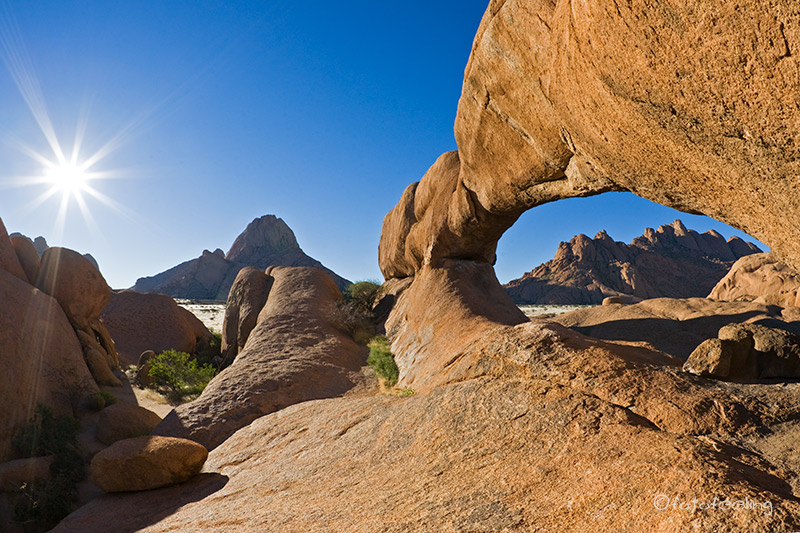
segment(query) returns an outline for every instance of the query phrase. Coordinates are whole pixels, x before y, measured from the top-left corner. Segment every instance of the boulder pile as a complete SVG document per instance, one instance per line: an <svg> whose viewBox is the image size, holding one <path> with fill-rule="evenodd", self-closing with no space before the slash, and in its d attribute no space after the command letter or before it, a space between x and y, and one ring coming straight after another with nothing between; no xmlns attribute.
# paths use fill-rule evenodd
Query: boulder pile
<svg viewBox="0 0 800 533"><path fill-rule="evenodd" d="M120 385L120 379L113 373L120 370L113 342L99 315L111 292L102 275L87 259L74 251L62 248L48 248L39 262L28 244L17 238L13 243L0 220L0 307L0 335L3 347L0 356L4 370L0 379L0 399L6 407L0 421L0 460L9 459L11 438L30 417L38 404L45 404L57 414L75 414L85 398L97 390L98 385Z"/></svg>

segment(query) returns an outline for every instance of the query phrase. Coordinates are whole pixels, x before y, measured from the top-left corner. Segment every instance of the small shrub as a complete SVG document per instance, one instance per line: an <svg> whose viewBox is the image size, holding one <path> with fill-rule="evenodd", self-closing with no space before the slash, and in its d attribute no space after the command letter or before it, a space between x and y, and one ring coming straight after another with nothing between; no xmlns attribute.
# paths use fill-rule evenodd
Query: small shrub
<svg viewBox="0 0 800 533"><path fill-rule="evenodd" d="M150 366L149 375L152 379L151 388L165 392L172 400L181 401L186 397L200 394L217 372L210 364L199 365L196 359L191 359L189 354L172 350L167 350L150 359Z"/></svg>
<svg viewBox="0 0 800 533"><path fill-rule="evenodd" d="M106 407L114 404L118 402L118 398L112 393L106 390L100 389L99 393L103 398L105 402Z"/></svg>
<svg viewBox="0 0 800 533"><path fill-rule="evenodd" d="M369 343L369 355L366 362L373 368L377 375L384 379L389 386L394 386L397 382L399 375L399 370L391 353L388 339L384 335L380 335L373 338Z"/></svg>
<svg viewBox="0 0 800 533"><path fill-rule="evenodd" d="M36 409L33 416L26 425L22 427L12 441L13 446L20 457L35 457L51 455L56 455L60 452L70 443L76 443L79 426L77 420L71 417L55 417L52 411L49 407L39 404Z"/></svg>
<svg viewBox="0 0 800 533"><path fill-rule="evenodd" d="M221 356L221 351L222 337L221 333L211 332L212 336L209 340L198 343L195 358L200 365L210 365L214 366L214 359Z"/></svg>
<svg viewBox="0 0 800 533"><path fill-rule="evenodd" d="M366 345L371 338L373 338L376 332L376 327L372 313L364 310L353 302L345 300L341 300L336 303L336 306L331 314L330 318L333 324L339 329L347 333L359 344Z"/></svg>
<svg viewBox="0 0 800 533"><path fill-rule="evenodd" d="M54 476L49 482L42 484L24 484L21 493L16 499L13 510L15 521L22 524L25 531L30 532L43 533L50 530L75 509L75 503L78 498L77 485L64 476Z"/></svg>
<svg viewBox="0 0 800 533"><path fill-rule="evenodd" d="M116 396L110 392L102 389L99 390L88 397L88 407L93 411L99 411L111 405L115 404L118 400Z"/></svg>

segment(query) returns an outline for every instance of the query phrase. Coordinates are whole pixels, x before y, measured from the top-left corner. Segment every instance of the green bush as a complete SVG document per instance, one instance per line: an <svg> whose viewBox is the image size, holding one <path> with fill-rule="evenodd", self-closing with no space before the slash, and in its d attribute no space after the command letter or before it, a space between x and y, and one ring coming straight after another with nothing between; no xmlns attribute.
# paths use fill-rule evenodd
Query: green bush
<svg viewBox="0 0 800 533"><path fill-rule="evenodd" d="M14 509L14 519L23 524L25 531L43 532L49 530L74 509L77 498L77 484L85 475L83 458L77 443L78 422L72 417L55 417L48 407L39 405L30 421L22 427L11 441L18 455L25 457L35 457L52 455L54 459L50 469L51 477L50 481L23 485L21 493L15 496Z"/></svg>
<svg viewBox="0 0 800 533"><path fill-rule="evenodd" d="M373 368L377 375L384 379L389 386L394 386L397 382L399 375L399 370L392 355L387 337L382 334L373 338L369 343L369 355L366 362Z"/></svg>
<svg viewBox="0 0 800 533"><path fill-rule="evenodd" d="M198 343L195 358L200 365L210 365L214 366L214 359L221 356L221 351L222 337L221 333L211 332L212 336L208 341L204 340Z"/></svg>
<svg viewBox="0 0 800 533"><path fill-rule="evenodd" d="M151 388L164 392L173 400L181 401L186 397L200 394L217 372L210 364L199 365L196 359L191 359L189 354L172 350L167 350L150 359L150 366L149 375L152 379Z"/></svg>

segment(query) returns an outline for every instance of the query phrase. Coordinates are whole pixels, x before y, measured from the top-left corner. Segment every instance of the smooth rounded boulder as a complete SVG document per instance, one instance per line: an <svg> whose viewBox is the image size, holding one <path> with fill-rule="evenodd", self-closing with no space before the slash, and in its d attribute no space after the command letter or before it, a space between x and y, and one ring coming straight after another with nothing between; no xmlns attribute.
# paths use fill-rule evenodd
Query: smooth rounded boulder
<svg viewBox="0 0 800 533"><path fill-rule="evenodd" d="M196 442L180 438L153 436L142 436L118 441L95 455L90 466L91 480L99 487L107 492L120 492L148 490L184 482L199 473L208 456L207 449Z"/></svg>
<svg viewBox="0 0 800 533"><path fill-rule="evenodd" d="M34 246L31 240L24 236L16 235L10 238L10 239L19 261L25 273L28 280L31 284L35 283L41 263L41 259Z"/></svg>
<svg viewBox="0 0 800 533"><path fill-rule="evenodd" d="M776 259L772 253L762 253L744 257L736 261L724 278L714 287L708 297L715 300L734 301L741 300L785 307L795 307L800 306L800 275L790 268Z"/></svg>
<svg viewBox="0 0 800 533"><path fill-rule="evenodd" d="M181 307L170 297L162 294L140 293L127 290L112 293L109 303L103 310L100 317L114 341L120 364L124 367L136 365L142 353L149 350L159 353L165 350L174 349L181 352L194 353L199 341L211 339L211 333L192 313Z"/></svg>
<svg viewBox="0 0 800 533"><path fill-rule="evenodd" d="M231 362L244 347L251 332L256 325L259 313L266 303L273 279L262 271L253 267L245 267L239 271L228 296L223 324L222 351L223 360Z"/></svg>
<svg viewBox="0 0 800 533"><path fill-rule="evenodd" d="M44 252L36 282L36 286L43 292L52 296L59 302L71 323L78 329L89 329L108 302L111 295L111 290L100 272L84 257L75 251L64 248L52 247Z"/></svg>
<svg viewBox="0 0 800 533"><path fill-rule="evenodd" d="M118 403L102 409L97 425L96 435L99 441L107 445L126 439L148 435L162 419L157 414L138 405Z"/></svg>

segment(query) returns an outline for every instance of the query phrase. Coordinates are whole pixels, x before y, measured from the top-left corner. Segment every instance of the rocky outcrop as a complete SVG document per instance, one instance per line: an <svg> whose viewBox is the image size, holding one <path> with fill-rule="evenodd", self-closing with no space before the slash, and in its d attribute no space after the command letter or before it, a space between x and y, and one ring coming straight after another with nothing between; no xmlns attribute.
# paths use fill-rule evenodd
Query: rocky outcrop
<svg viewBox="0 0 800 533"><path fill-rule="evenodd" d="M96 434L98 440L104 444L109 445L121 440L148 435L157 426L161 419L157 414L138 405L123 403L117 403L103 409L98 420Z"/></svg>
<svg viewBox="0 0 800 533"><path fill-rule="evenodd" d="M97 383L105 385L120 386L121 382L112 372L120 369L118 357L113 341L99 316L109 299L112 292L102 275L90 261L76 252L69 249L54 247L46 250L42 256L41 263L36 280L36 286L43 292L52 296L58 301L75 330L82 347L87 365Z"/></svg>
<svg viewBox="0 0 800 533"><path fill-rule="evenodd" d="M178 489L93 502L61 524L56 531L101 530L108 526L161 531L197 528L199 515L208 530L419 530L765 531L798 529L800 510L793 488L800 480L796 461L786 460L797 441L798 387L714 382L682 372L678 360L652 349L593 340L555 324L527 321L504 293L492 271L497 240L524 210L548 201L621 189L685 211L705 213L742 229L769 244L791 267L800 268L800 191L797 170L800 131L797 11L788 0L731 4L642 2L492 0L479 28L467 68L455 128L459 152L443 155L385 218L379 263L386 278L414 278L399 295L386 324L400 368L400 385L416 389L411 398L355 396L296 405L263 417L230 437L211 454L204 477ZM386 475L400 467L403 476Z"/></svg>
<svg viewBox="0 0 800 533"><path fill-rule="evenodd" d="M267 300L273 279L262 271L252 267L245 267L239 272L229 293L224 316L221 348L223 361L230 363L244 347L249 336L256 324L260 312Z"/></svg>
<svg viewBox="0 0 800 533"><path fill-rule="evenodd" d="M766 8L755 2L713 9L697 1L670 10L653 1L634 10L606 1L588 3L507 1L492 1L481 22L467 67L455 124L458 151L442 154L418 183L410 185L384 221L379 252L380 267L386 279L415 277L409 293L418 300L404 305L402 294L389 321L399 333L393 340L394 350L415 349L415 360L431 357L446 362L460 343L436 354L428 348L442 343L425 340L439 322L419 322L417 315L434 314L441 304L413 288L451 279L438 270L469 263L487 266L473 269L478 276L463 282L488 287L496 282L492 271L497 241L525 210L553 200L624 190L679 210L710 215L759 238L790 266L800 267L800 189L796 169L800 148L788 140L800 136L800 111L791 103L800 90L797 56L788 52L800 39L796 31L788 31L793 12L784 1ZM483 299L493 298L492 307L512 307L492 287ZM490 319L497 309L487 313L465 302L465 314ZM750 50L748 68L741 69L743 50ZM470 336L464 326L449 326ZM401 385L404 376L414 370L401 368ZM707 39L712 26L717 37Z"/></svg>
<svg viewBox="0 0 800 533"><path fill-rule="evenodd" d="M783 378L794 379L800 377L800 338L792 333L751 323L745 324L731 324L720 329L719 336L705 341L694 350L682 368L686 371L698 375L726 379L741 379L750 380Z"/></svg>
<svg viewBox="0 0 800 533"><path fill-rule="evenodd" d="M24 281L30 282L21 264L5 227L0 220L0 269L13 275Z"/></svg>
<svg viewBox="0 0 800 533"><path fill-rule="evenodd" d="M189 438L213 449L235 432L259 417L298 402L337 396L352 388L359 378L358 373L366 358L365 350L333 325L332 316L341 294L331 278L320 269L304 267L272 267L265 272L271 281L268 297L255 326L232 364L215 377L196 400L176 407L154 430L153 434Z"/></svg>
<svg viewBox="0 0 800 533"><path fill-rule="evenodd" d="M109 492L143 491L181 483L195 476L201 469L208 456L207 450L195 442L183 439L165 437L143 436L118 441L96 454L92 460L90 467L90 475L93 482L102 489Z"/></svg>
<svg viewBox="0 0 800 533"><path fill-rule="evenodd" d="M671 298L705 297L741 256L761 252L757 247L736 237L726 240L713 230L700 234L685 227L678 219L670 225L653 230L649 228L629 244L614 241L604 230L592 239L580 234L567 243L561 242L554 258L503 286L516 304L600 304L605 297L629 295L642 299L666 297Z"/></svg>
<svg viewBox="0 0 800 533"><path fill-rule="evenodd" d="M195 352L199 342L207 342L211 337L209 330L189 311L181 307L171 297L160 294L146 294L126 290L113 292L108 303L101 313L101 317L115 342L122 366L137 365L140 356L144 351L149 350L159 353L165 350L173 349L191 354Z"/></svg>
<svg viewBox="0 0 800 533"><path fill-rule="evenodd" d="M64 312L55 299L0 268L0 364L4 370L0 374L0 402L3 406L3 414L0 418L0 461L10 458L12 438L27 420L32 416L37 405L41 403L51 408L55 414L72 414L84 395L94 392L97 388L84 360L81 345Z"/></svg>
<svg viewBox="0 0 800 533"><path fill-rule="evenodd" d="M341 290L351 283L325 267L318 261L306 255L299 246L292 231L283 220L272 215L266 215L252 221L236 239L226 255L220 248L212 252L207 250L198 258L186 262L154 276L138 279L133 289L140 292L157 292L177 298L198 299L225 301L239 271L248 266L263 270L272 265L316 267L325 271L332 277Z"/></svg>
<svg viewBox="0 0 800 533"><path fill-rule="evenodd" d="M685 361L699 345L708 339L716 338L719 331L730 324L741 324L748 327L754 323L800 334L800 314L772 306L747 302L719 302L702 298L680 299L658 298L631 305L614 304L578 310L556 316L552 320L590 337L613 341L617 341L649 347L671 355Z"/></svg>
<svg viewBox="0 0 800 533"><path fill-rule="evenodd" d="M15 247L19 252L19 245L16 241L27 241L39 257L42 257L45 252L50 248L45 238L41 236L32 239L20 233L16 232L10 235ZM90 253L82 254L92 266L99 271L99 266L95 258ZM20 258L20 259L22 263L22 258Z"/></svg>
<svg viewBox="0 0 800 533"><path fill-rule="evenodd" d="M737 261L723 279L713 289L707 297L715 300L732 301L752 301L769 305L778 305L784 307L800 306L800 275L790 268L776 260L773 254L767 253L745 257Z"/></svg>

